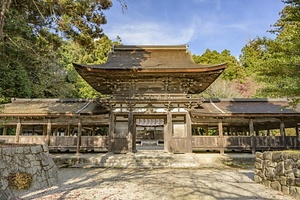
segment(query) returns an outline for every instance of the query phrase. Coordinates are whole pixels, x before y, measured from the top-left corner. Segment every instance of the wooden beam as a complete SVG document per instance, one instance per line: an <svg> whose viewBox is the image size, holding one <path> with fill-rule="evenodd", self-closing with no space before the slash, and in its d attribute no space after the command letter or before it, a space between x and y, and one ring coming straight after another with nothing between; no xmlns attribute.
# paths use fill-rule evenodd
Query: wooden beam
<svg viewBox="0 0 300 200"><path fill-rule="evenodd" d="M77 139L77 143L76 154L77 156L80 155L81 138L82 132L82 119L79 119L78 124L78 130Z"/></svg>
<svg viewBox="0 0 300 200"><path fill-rule="evenodd" d="M223 124L221 119L218 123L219 138L220 144L219 142L220 152L223 156L224 154L224 141L223 128Z"/></svg>
<svg viewBox="0 0 300 200"><path fill-rule="evenodd" d="M21 132L21 127L22 129L21 124L21 120L22 119L18 118L18 122L16 128L16 143L19 143L19 140Z"/></svg>
<svg viewBox="0 0 300 200"><path fill-rule="evenodd" d="M255 154L256 148L256 143L254 133L254 125L252 117L249 121L249 130L251 138L252 153L253 154Z"/></svg>

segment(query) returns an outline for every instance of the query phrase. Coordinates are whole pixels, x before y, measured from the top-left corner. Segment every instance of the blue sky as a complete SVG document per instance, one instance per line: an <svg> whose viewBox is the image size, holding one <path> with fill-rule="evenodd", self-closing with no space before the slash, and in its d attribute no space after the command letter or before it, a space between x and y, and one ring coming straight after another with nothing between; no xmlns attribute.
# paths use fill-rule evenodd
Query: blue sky
<svg viewBox="0 0 300 200"><path fill-rule="evenodd" d="M250 40L258 36L265 36L273 38L276 36L267 32L271 27L279 18L279 13L286 5L279 0L126 0L128 7L124 14L118 1L113 0L113 7L109 10L104 12L107 18L107 24L103 26L104 32L112 40L116 40L116 36L120 36L123 44L148 45L167 45L188 44L192 54L200 55L207 49L216 50L220 52L226 49L230 50L231 54L237 57L240 55L242 47L246 45Z"/></svg>

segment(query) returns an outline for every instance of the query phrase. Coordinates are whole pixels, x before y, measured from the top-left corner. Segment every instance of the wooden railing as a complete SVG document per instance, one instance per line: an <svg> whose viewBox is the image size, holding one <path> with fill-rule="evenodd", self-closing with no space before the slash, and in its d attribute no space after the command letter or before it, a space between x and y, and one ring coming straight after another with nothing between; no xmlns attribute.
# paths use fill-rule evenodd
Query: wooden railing
<svg viewBox="0 0 300 200"><path fill-rule="evenodd" d="M300 140L295 136L288 136L284 137L278 136L257 136L253 137L249 136L223 136L223 140L218 136L192 136L192 146L193 150L218 150L222 149L229 150L266 150L289 149L300 149Z"/></svg>
<svg viewBox="0 0 300 200"><path fill-rule="evenodd" d="M219 136L193 136L192 139L192 147L193 149L197 149L201 150L201 149L205 150L214 149L218 149L220 145L220 140Z"/></svg>
<svg viewBox="0 0 300 200"><path fill-rule="evenodd" d="M16 137L14 136L8 136L4 135L6 136L0 136L0 140L3 140L7 143L15 143L16 141Z"/></svg>
<svg viewBox="0 0 300 200"><path fill-rule="evenodd" d="M34 144L45 144L46 142L46 137L44 136L20 136L19 139L19 143Z"/></svg>
<svg viewBox="0 0 300 200"><path fill-rule="evenodd" d="M76 151L77 147L77 137L75 136L50 136L49 146L49 150L52 151ZM80 149L82 151L90 150L101 151L107 151L108 144L107 143L107 137L105 136L81 136L81 140ZM47 143L46 136L20 136L19 139L19 143L32 144L45 144ZM6 143L16 143L16 136L0 136L0 140L5 140Z"/></svg>
<svg viewBox="0 0 300 200"><path fill-rule="evenodd" d="M251 150L252 144L251 137L245 136L224 136L224 141L223 143L224 149L237 150Z"/></svg>
<svg viewBox="0 0 300 200"><path fill-rule="evenodd" d="M253 151L260 150L266 150L300 149L300 141L298 137L294 136L288 136L284 137L278 136L257 136L253 137L249 136L223 136L223 138L216 136L192 136L192 147L194 151L201 150L244 150L248 151L255 150ZM51 136L49 143L49 149L52 151L76 151L77 145L77 136ZM108 141L107 136L81 136L80 150L83 151L97 150L98 151L107 151L108 147ZM46 136L19 136L19 143L43 144L46 143ZM6 143L16 143L16 136L6 136L0 136L0 140L5 140Z"/></svg>

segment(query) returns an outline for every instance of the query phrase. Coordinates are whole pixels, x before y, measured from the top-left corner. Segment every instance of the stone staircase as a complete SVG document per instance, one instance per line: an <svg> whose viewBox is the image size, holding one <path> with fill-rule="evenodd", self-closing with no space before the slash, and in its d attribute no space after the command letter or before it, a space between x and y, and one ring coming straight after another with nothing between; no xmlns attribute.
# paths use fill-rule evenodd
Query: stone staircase
<svg viewBox="0 0 300 200"><path fill-rule="evenodd" d="M173 164L174 160L174 159L171 155L167 155L163 154L159 155L135 154L110 154L103 156L101 160L98 164L99 167L123 168L157 168L168 167Z"/></svg>

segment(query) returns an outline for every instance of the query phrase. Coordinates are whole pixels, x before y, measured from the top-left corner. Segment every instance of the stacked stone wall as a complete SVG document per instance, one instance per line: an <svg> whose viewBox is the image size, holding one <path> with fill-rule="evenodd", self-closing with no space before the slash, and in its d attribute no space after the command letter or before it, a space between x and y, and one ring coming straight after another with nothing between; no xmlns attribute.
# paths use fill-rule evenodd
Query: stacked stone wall
<svg viewBox="0 0 300 200"><path fill-rule="evenodd" d="M268 187L270 187L276 190L281 191L285 194L287 194L295 197L300 200L300 153L294 152L265 152L261 153L256 153L255 166L255 173L254 178L255 182L260 183Z"/></svg>
<svg viewBox="0 0 300 200"><path fill-rule="evenodd" d="M19 189L15 188L10 185L9 177L13 174L20 173L25 173L29 174L32 178L31 184L25 191L31 191L52 186L56 184L58 180L58 170L52 159L49 154L49 151L47 145L28 145L4 144L0 146L0 199L9 199L23 192L25 192L24 189Z"/></svg>

